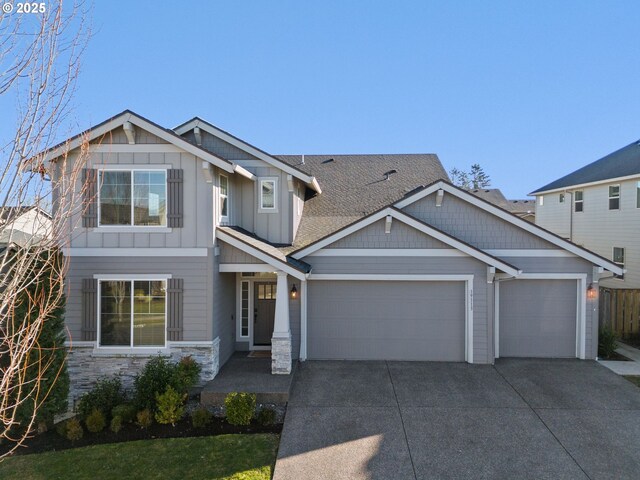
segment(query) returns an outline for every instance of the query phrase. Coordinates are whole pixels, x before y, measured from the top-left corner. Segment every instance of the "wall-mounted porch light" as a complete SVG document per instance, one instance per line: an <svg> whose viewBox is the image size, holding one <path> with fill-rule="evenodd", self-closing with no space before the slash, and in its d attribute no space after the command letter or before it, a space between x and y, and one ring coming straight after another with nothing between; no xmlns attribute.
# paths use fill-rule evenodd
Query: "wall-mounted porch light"
<svg viewBox="0 0 640 480"><path fill-rule="evenodd" d="M296 299L297 297L297 289L295 285L295 284L291 287L290 294L292 299Z"/></svg>
<svg viewBox="0 0 640 480"><path fill-rule="evenodd" d="M595 288L594 289L593 284L589 284L588 288L587 289L587 298L590 299L595 299L596 297L597 292Z"/></svg>

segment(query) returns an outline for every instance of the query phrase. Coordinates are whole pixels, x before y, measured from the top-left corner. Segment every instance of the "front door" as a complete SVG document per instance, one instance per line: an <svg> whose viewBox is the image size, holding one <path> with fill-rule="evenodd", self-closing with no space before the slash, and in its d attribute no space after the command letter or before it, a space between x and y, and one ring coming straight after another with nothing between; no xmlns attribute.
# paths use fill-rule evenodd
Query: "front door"
<svg viewBox="0 0 640 480"><path fill-rule="evenodd" d="M262 282L254 282L254 318L253 341L254 346L270 346L274 325L276 298L276 283Z"/></svg>

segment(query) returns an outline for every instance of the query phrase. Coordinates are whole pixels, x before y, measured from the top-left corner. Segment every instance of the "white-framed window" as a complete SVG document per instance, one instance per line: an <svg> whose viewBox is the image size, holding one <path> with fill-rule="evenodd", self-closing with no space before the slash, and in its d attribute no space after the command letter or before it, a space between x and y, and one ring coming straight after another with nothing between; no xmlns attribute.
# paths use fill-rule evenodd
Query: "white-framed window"
<svg viewBox="0 0 640 480"><path fill-rule="evenodd" d="M637 208L640 208L640 181L637 182L636 197L636 204Z"/></svg>
<svg viewBox="0 0 640 480"><path fill-rule="evenodd" d="M276 212L278 207L278 179L274 177L272 178L261 178L259 181L259 208L261 211L272 212Z"/></svg>
<svg viewBox="0 0 640 480"><path fill-rule="evenodd" d="M616 185L610 185L608 188L609 194L608 192L609 200L609 210L620 210L620 185L618 184Z"/></svg>
<svg viewBox="0 0 640 480"><path fill-rule="evenodd" d="M127 279L99 279L98 284L98 347L166 347L166 279L143 280Z"/></svg>
<svg viewBox="0 0 640 480"><path fill-rule="evenodd" d="M240 317L240 337L245 338L249 338L249 320L250 304L249 306L250 298L249 294L250 282L248 281L241 281L241 294Z"/></svg>
<svg viewBox="0 0 640 480"><path fill-rule="evenodd" d="M583 212L584 207L583 192L582 190L578 191L574 191L574 211L577 212Z"/></svg>
<svg viewBox="0 0 640 480"><path fill-rule="evenodd" d="M543 206L544 204L544 196L542 195L541 194L538 198L538 204L539 206Z"/></svg>
<svg viewBox="0 0 640 480"><path fill-rule="evenodd" d="M612 258L614 263L623 268L624 268L625 262L625 249L622 247L613 247L613 253ZM624 274L622 275L615 275L615 278L622 279L624 279Z"/></svg>
<svg viewBox="0 0 640 480"><path fill-rule="evenodd" d="M98 218L100 226L126 226L163 227L167 225L167 175L166 170L135 170L99 170Z"/></svg>
<svg viewBox="0 0 640 480"><path fill-rule="evenodd" d="M559 203L561 203L561 204L565 203L565 195L564 193L560 193L559 196Z"/></svg>
<svg viewBox="0 0 640 480"><path fill-rule="evenodd" d="M220 216L220 220L223 222L228 222L229 218L229 190L228 177L221 174L219 177L219 194Z"/></svg>

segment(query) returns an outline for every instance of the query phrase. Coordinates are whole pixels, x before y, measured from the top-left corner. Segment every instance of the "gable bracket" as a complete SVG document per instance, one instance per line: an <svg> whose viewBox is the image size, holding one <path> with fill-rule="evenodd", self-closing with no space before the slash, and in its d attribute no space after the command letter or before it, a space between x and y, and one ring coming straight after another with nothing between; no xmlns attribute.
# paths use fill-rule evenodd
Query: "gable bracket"
<svg viewBox="0 0 640 480"><path fill-rule="evenodd" d="M390 215L388 215L386 216L385 225L385 234L390 234L391 232L392 218L394 218Z"/></svg>
<svg viewBox="0 0 640 480"><path fill-rule="evenodd" d="M444 191L443 189L439 189L437 192L436 197L436 207L441 207L443 200L444 195Z"/></svg>

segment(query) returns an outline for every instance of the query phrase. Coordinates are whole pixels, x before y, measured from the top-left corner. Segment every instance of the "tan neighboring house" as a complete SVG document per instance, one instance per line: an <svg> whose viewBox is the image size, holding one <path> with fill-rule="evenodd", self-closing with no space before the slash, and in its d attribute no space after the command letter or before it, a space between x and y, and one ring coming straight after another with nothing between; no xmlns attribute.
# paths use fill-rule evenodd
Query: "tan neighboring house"
<svg viewBox="0 0 640 480"><path fill-rule="evenodd" d="M626 269L625 275L600 279L601 286L617 289L640 289L640 140L631 144L542 187L530 194L536 196L536 224L615 262Z"/></svg>

